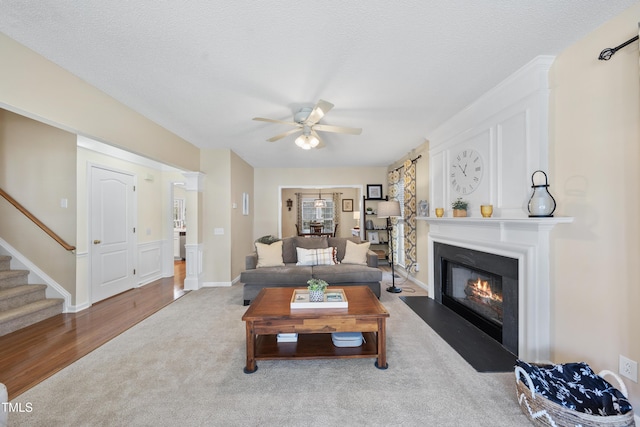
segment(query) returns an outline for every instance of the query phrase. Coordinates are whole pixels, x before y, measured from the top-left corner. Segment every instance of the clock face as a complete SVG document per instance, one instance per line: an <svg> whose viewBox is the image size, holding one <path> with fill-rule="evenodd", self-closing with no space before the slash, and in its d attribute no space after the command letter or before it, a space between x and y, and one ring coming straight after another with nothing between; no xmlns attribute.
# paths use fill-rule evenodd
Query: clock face
<svg viewBox="0 0 640 427"><path fill-rule="evenodd" d="M451 161L450 176L451 188L459 194L464 195L469 194L476 190L480 184L483 174L483 166L482 159L479 153L472 149L466 149L459 152Z"/></svg>

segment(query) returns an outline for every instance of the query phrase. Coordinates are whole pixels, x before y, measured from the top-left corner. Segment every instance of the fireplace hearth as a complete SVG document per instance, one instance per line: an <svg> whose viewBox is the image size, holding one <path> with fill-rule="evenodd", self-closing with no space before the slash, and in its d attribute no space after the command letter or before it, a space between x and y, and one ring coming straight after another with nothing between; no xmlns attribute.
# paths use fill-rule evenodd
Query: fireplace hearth
<svg viewBox="0 0 640 427"><path fill-rule="evenodd" d="M434 271L436 280L435 299L477 327L500 343L513 354L518 355L518 260L498 255L446 244L436 243L434 247Z"/></svg>

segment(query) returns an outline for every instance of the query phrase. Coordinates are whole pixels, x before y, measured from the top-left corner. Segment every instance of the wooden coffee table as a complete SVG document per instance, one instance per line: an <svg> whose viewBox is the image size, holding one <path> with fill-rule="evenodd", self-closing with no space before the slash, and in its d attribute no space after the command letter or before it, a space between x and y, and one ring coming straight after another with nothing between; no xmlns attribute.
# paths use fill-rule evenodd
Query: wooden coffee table
<svg viewBox="0 0 640 427"><path fill-rule="evenodd" d="M349 304L348 308L290 309L290 302L294 288L264 288L253 301L241 319L246 322L246 360L245 373L254 373L257 369L256 360L281 359L376 358L375 366L385 370L388 366L386 359L386 319L390 315L368 286L351 286L342 288L346 294ZM331 332L363 332L364 342L360 347L334 347L331 336ZM293 343L287 342L277 343L277 333L298 333L298 341Z"/></svg>

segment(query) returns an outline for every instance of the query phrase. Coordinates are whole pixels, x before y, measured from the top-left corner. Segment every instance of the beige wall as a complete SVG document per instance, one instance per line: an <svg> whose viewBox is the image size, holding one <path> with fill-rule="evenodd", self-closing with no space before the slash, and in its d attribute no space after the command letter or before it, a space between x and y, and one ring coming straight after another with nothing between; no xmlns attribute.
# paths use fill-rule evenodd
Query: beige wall
<svg viewBox="0 0 640 427"><path fill-rule="evenodd" d="M230 251L231 243L231 151L227 149L202 149L200 170L205 174L204 187L202 195L202 214L203 278L204 282L223 283L231 281L231 255ZM215 229L221 229L224 234L215 234Z"/></svg>
<svg viewBox="0 0 640 427"><path fill-rule="evenodd" d="M552 301L553 305L553 357L555 362L584 360L592 365L595 370L608 369L618 372L618 354L640 361L640 262L640 222L638 215L640 208L640 100L638 42L619 51L607 62L596 59L602 49L620 44L637 33L640 5L636 5L567 49L556 58L550 75L551 90L550 151L551 159L550 190L558 202L558 214L575 217L574 224L558 226L553 232L552 247L554 258ZM640 407L640 385L625 379L634 407Z"/></svg>
<svg viewBox="0 0 640 427"><path fill-rule="evenodd" d="M183 169L197 171L199 166L199 152L198 148L132 110L63 69L15 41L0 32L0 57L4 59L0 68L0 106L75 133L91 137L99 141L105 142Z"/></svg>
<svg viewBox="0 0 640 427"><path fill-rule="evenodd" d="M0 187L69 244L75 247L76 243L76 140L75 135L7 111L0 109ZM19 252L31 261L73 295L75 286L75 270L76 256L63 248L4 199L0 197L0 236ZM67 208L61 208L61 199L67 199Z"/></svg>
<svg viewBox="0 0 640 427"><path fill-rule="evenodd" d="M269 168L258 168L254 170L255 208L256 212L253 239L266 235L279 236L279 217L282 208L280 198L281 188L312 187L346 186L366 188L366 184L382 184L384 194L386 194L386 167L360 167L356 168L312 168L308 169L292 168L273 169ZM360 205L354 200L355 207Z"/></svg>
<svg viewBox="0 0 640 427"><path fill-rule="evenodd" d="M202 281L208 285L228 285L244 270L245 256L252 251L253 218L256 210L253 204L253 168L229 149L204 149L201 155L201 169L205 176L204 190L202 195L203 213L202 217L203 269ZM249 215L243 215L242 193L249 193Z"/></svg>
<svg viewBox="0 0 640 427"><path fill-rule="evenodd" d="M237 278L245 268L245 256L249 253L253 251L253 222L255 209L253 205L254 183L254 171L252 167L233 152L231 152L231 242L231 279ZM242 208L242 196L243 192L249 194L249 215L243 215Z"/></svg>
<svg viewBox="0 0 640 427"><path fill-rule="evenodd" d="M340 193L341 204L336 207L339 216L338 221L339 225L337 235L339 237L349 237L352 235L351 230L356 224L356 220L353 219L353 212L342 212L342 200L349 199L353 200L353 210L358 211L361 205L361 195L364 188L360 187L350 187L314 188L283 188L281 194L281 219L281 237L295 236L296 232L297 212L296 193L304 193L304 198L315 197L321 192L324 198L329 197L329 193ZM293 207L289 211L286 205L286 199L291 199L293 203Z"/></svg>

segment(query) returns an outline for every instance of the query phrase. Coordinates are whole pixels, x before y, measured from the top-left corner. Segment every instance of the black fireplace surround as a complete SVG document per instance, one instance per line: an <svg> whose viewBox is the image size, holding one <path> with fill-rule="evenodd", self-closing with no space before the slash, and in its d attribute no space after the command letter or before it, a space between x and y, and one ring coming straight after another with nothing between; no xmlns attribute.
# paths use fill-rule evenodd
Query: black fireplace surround
<svg viewBox="0 0 640 427"><path fill-rule="evenodd" d="M513 354L518 356L518 260L503 256L442 243L434 242L434 299L452 310L470 322L497 341ZM465 276L465 271L471 271L470 276L480 277L490 283L495 293L501 294L501 298L496 297L497 301L501 299L501 303L489 299L490 303L486 308L473 302L467 303L459 296L465 285L453 284L454 276ZM492 305L500 306L494 311Z"/></svg>

